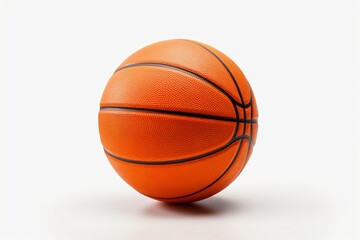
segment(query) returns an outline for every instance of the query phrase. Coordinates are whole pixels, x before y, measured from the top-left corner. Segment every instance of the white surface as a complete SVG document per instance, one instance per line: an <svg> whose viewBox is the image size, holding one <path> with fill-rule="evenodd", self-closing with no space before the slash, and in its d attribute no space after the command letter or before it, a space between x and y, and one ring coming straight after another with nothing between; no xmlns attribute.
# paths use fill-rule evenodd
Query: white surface
<svg viewBox="0 0 360 240"><path fill-rule="evenodd" d="M359 150L360 10L355 1L243 1L180 1L176 3L168 1L22 1L0 1L0 86L1 96L0 139L0 239L88 239L317 239L359 239L360 219ZM172 38L191 38L210 44L229 55L242 68L253 87L259 104L260 122L258 142L248 166L240 176L229 188L212 198L189 206L173 206L161 204L138 194L118 178L108 163L100 145L97 127L97 115L101 93L113 70L132 52L152 42Z"/></svg>

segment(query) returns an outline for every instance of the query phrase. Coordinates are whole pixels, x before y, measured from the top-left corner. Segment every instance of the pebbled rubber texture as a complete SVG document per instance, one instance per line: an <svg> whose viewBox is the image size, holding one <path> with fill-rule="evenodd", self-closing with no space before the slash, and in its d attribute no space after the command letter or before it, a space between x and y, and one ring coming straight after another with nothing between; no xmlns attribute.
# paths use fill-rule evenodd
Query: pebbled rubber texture
<svg viewBox="0 0 360 240"><path fill-rule="evenodd" d="M150 45L134 53L117 68L107 84L100 103L99 122L99 130L105 153L116 172L130 185L142 194L161 201L181 203L201 200L217 193L230 184L241 172L251 155L253 147L256 142L258 112L255 98L251 88L243 73L233 61L220 51L202 43L188 40L167 40Z"/></svg>

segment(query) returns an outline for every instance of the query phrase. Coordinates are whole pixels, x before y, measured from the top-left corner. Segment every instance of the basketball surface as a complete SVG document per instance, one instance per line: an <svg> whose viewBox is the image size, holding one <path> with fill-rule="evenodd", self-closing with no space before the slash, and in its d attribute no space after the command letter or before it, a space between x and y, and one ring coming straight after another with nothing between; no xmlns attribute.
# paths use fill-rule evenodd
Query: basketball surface
<svg viewBox="0 0 360 240"><path fill-rule="evenodd" d="M99 132L106 156L117 173L131 186L140 193L156 200L179 203L197 201L211 196L221 191L237 178L250 158L256 139L258 125L257 121L258 115L256 100L249 84L241 70L229 57L212 47L202 43L189 40L168 40L152 44L139 50L125 60L116 70L108 82L101 99L99 117Z"/></svg>

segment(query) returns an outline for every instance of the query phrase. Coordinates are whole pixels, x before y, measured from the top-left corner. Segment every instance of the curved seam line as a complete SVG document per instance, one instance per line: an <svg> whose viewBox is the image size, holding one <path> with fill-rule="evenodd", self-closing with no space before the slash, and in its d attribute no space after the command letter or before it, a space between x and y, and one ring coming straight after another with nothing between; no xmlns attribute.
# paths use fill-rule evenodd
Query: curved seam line
<svg viewBox="0 0 360 240"><path fill-rule="evenodd" d="M239 119L240 121L238 110L236 106L236 105L237 104L232 101L233 106L235 111L236 117L236 124L232 138L233 140L236 136L239 128ZM243 125L244 124L245 126L246 122L246 116L243 117L245 117Z"/></svg>
<svg viewBox="0 0 360 240"><path fill-rule="evenodd" d="M240 152L243 141L244 138L242 138L233 159L228 166L224 171L216 180L205 187L190 194L184 195L183 196L167 198L157 197L152 196L142 193L144 195L155 199L164 200L174 200L193 196L209 188L219 181L222 178L228 173L233 165L236 161L239 153ZM240 168L240 172L243 170L247 162L247 160L250 148L254 146L254 144L252 140L252 122L250 125L250 142L248 138L245 138L252 144L249 144L244 160L244 163L242 164ZM251 120L253 119L252 102L251 105L251 112L250 117L251 115Z"/></svg>
<svg viewBox="0 0 360 240"><path fill-rule="evenodd" d="M233 165L236 161L241 148L242 143L244 138L243 138L239 144L237 151L234 156L233 160L231 162L222 174L213 182L205 187L190 194L185 195L177 197L166 198L150 196L143 193L142 194L149 197L156 199L163 200L174 200L183 198L190 197L199 193L211 187L228 173ZM244 162L241 167L240 170L241 171L243 170L247 162L247 160L250 148L254 146L254 144L252 140L252 122L250 125L250 138L251 140L245 155ZM253 119L252 102L251 105L251 112L250 117L251 115L251 120ZM249 140L247 137L246 139L249 141Z"/></svg>
<svg viewBox="0 0 360 240"><path fill-rule="evenodd" d="M143 193L142 194L149 197L161 200L161 199L166 200L174 200L183 198L190 197L199 193L207 189L212 186L216 183L222 178L223 178L230 169L235 162L236 162L238 155L240 152L243 141L243 139L241 139L241 140L233 158L230 163L221 175L211 183L205 187L190 194L184 195L183 196L167 198L150 196Z"/></svg>
<svg viewBox="0 0 360 240"><path fill-rule="evenodd" d="M125 69L134 67L145 66L151 66L167 68L173 69L184 73L195 77L206 82L211 85L217 89L230 99L231 101L236 103L236 105L242 107L240 108L245 108L249 107L247 103L247 105L240 103L236 100L228 93L222 88L208 79L198 74L183 68L175 66L169 64L150 62L140 62L136 63L131 63L117 69L113 74L115 74Z"/></svg>
<svg viewBox="0 0 360 240"><path fill-rule="evenodd" d="M157 109L141 108L124 107L116 106L102 106L101 108L100 106L100 111L126 111L145 112L162 114L175 115L188 117L201 118L206 119L223 121L244 123L245 122L249 123L251 122L256 123L257 121L256 119L252 121L248 119L238 118L226 117L214 115L202 114L187 112L174 111Z"/></svg>
<svg viewBox="0 0 360 240"><path fill-rule="evenodd" d="M211 81L191 71L175 66L167 64L155 63L148 62L146 63L138 63L128 64L122 67L117 69L114 73L115 74L120 71L127 68L131 67L142 66L155 66L167 68L182 72L183 73L187 74L196 78L203 81L203 82L207 83L211 86L212 86L225 95L230 100L233 105L237 120L239 119L239 114L236 105L238 105L236 101L232 96L219 86ZM233 139L236 137L239 125L238 121L237 121L232 138ZM244 116L246 119L246 115L245 110L243 107L244 112ZM246 122L244 122L244 125L246 125ZM243 133L245 133L244 130Z"/></svg>
<svg viewBox="0 0 360 240"><path fill-rule="evenodd" d="M206 157L212 155L221 151L225 149L235 142L241 139L247 139L253 145L252 141L248 135L242 135L238 137L235 137L237 138L231 140L226 144L221 147L206 153L191 157L180 159L176 159L164 161L147 161L130 159L124 158L116 155L105 148L104 147L104 152L110 156L118 160L125 162L134 164L151 165L160 165L177 164L196 160L200 158Z"/></svg>
<svg viewBox="0 0 360 240"><path fill-rule="evenodd" d="M252 124L253 116L253 100L252 102L253 92L251 86L250 89L251 104L250 111L250 136L252 143L253 141L253 122ZM246 165L249 159L248 160L249 149L250 151L250 146L252 146L252 148L255 144L254 142L253 145L251 145L249 144L245 159L245 160L241 168L241 169L245 169L244 168Z"/></svg>
<svg viewBox="0 0 360 240"><path fill-rule="evenodd" d="M226 95L233 102L236 113L236 126L234 135L232 139L227 144L223 146L225 148L219 148L213 151L217 151L210 154L204 154L207 156L213 154L226 148L238 140L241 139L241 140L235 154L233 159L223 173L213 182L207 186L193 193L183 196L170 198L166 198L154 197L144 194L146 196L158 199L178 199L192 196L205 190L213 185L221 179L230 170L232 166L236 161L242 145L244 139L246 139L250 142L245 156L245 162L247 159L248 155L251 145L253 148L254 144L252 140L252 126L253 122L252 99L252 91L250 88L250 99L249 103L245 104L240 90L234 77L231 72L228 68L226 64L214 53L208 49L204 46L193 41L187 40L188 41L198 45L202 47L214 55L222 64L225 67L235 84L241 100L242 104L238 102L230 95L224 90L212 82L207 79L202 77L199 75L188 70L173 66L172 65L160 64L171 68L179 69L183 71L191 74L207 82L215 87ZM237 105L243 108L244 116L244 122L243 135L239 136L240 137L235 138L239 124L238 111L235 105ZM250 112L251 117L250 122L250 136L245 135L246 125L246 113L245 108L249 108L247 107L251 107ZM117 69L114 74L124 68L129 65L127 65L122 68ZM241 167L240 171L242 171L244 166L247 163L244 163ZM189 159L194 160L193 157ZM104 147L105 152L107 151ZM205 156L197 155L203 157ZM170 162L166 164L171 164ZM157 65L159 64L155 64L153 65ZM171 162L174 163L174 161Z"/></svg>
<svg viewBox="0 0 360 240"><path fill-rule="evenodd" d="M236 88L241 101L243 112L244 117L246 120L246 112L245 108L246 108L252 105L251 104L252 99L251 97L248 104L245 104L241 91L234 76L228 67L225 63L219 56L202 44L189 40L185 40L183 41L188 41L194 44L199 46L207 51L211 54L221 63L228 73L232 80L235 85ZM242 134L245 134L246 130L246 122L244 122L243 130Z"/></svg>
<svg viewBox="0 0 360 240"><path fill-rule="evenodd" d="M250 103L245 104L241 91L234 76L228 67L219 56L205 46L199 43L192 41L193 40L182 39L183 41L187 41L199 46L206 50L216 58L223 66L226 70L230 76L236 88L241 101L242 103L240 104L244 106L245 109L251 105L251 98L249 102Z"/></svg>

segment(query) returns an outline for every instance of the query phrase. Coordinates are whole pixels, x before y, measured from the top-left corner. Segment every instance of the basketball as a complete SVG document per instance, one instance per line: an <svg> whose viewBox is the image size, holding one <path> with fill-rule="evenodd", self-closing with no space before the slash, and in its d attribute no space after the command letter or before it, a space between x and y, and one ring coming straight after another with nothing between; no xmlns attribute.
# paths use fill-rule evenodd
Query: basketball
<svg viewBox="0 0 360 240"><path fill-rule="evenodd" d="M258 114L256 101L252 89L240 68L222 52L206 44L190 40L177 39L158 42L142 48L130 56L117 68L105 87L101 100L98 118L100 137L107 158L118 175L138 192L146 196L163 202L180 203L193 202L207 198L221 191L234 181L244 168L250 157L256 141L258 125Z"/></svg>

